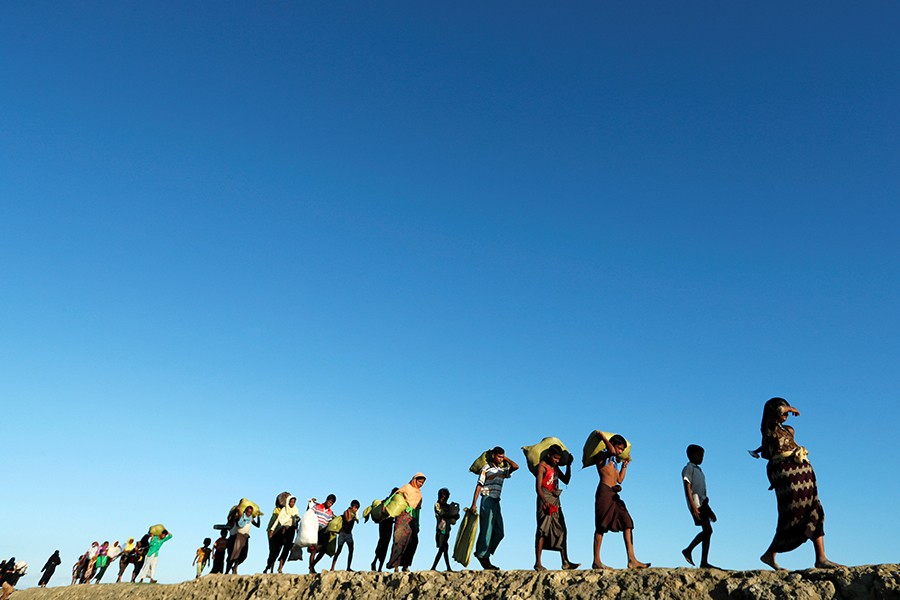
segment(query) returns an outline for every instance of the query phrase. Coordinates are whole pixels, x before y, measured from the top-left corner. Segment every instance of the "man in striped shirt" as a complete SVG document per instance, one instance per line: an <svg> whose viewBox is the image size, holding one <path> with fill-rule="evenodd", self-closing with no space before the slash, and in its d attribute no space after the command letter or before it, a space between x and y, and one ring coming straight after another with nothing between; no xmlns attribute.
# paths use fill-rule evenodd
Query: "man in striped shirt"
<svg viewBox="0 0 900 600"><path fill-rule="evenodd" d="M314 504L313 510L317 517L319 526L318 533L318 543L314 546L310 546L309 569L311 574L316 574L315 566L325 554L325 550L329 540L329 534L326 528L334 516L331 508L336 501L336 496L330 493L323 504Z"/></svg>
<svg viewBox="0 0 900 600"><path fill-rule="evenodd" d="M473 499L471 510L475 510L476 501L481 497L479 517L479 533L476 545L475 556L485 570L498 570L496 566L491 563L490 556L494 554L504 535L503 522L500 507L500 499L503 483L515 471L519 468L517 464L505 455L505 450L499 446L490 451L487 463L480 472Z"/></svg>

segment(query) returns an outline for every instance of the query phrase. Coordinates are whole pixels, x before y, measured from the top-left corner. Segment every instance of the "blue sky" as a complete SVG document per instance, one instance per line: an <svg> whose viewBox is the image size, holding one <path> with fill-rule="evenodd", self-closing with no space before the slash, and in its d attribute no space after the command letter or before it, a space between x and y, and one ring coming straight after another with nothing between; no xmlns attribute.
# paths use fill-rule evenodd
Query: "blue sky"
<svg viewBox="0 0 900 600"><path fill-rule="evenodd" d="M621 432L633 442L635 459L622 495L635 517L637 557L661 566L683 566L679 551L696 532L686 512L678 477L687 443L704 444L710 497L719 517L710 560L726 568L754 569L775 528L775 504L761 462L750 459L764 400L780 394L800 408L796 438L810 450L827 516L826 543L832 560L850 564L897 562L896 478L897 363L900 358L898 199L900 188L900 46L896 3L627 3L436 5L418 3L77 3L6 3L0 11L0 282L0 386L8 476L3 496L10 516L0 524L0 556L26 558L33 566L23 585L35 585L43 561L57 548L65 561L53 583L66 583L66 568L94 540L127 539L162 521L176 536L163 550L159 574L164 583L189 579L194 549L242 495L269 508L278 492L370 502L422 469L429 502L443 485L465 505L475 484L466 467L483 449L500 443L511 453L553 434L578 451L592 428ZM529 568L533 562L533 479L524 471L509 481L503 497L508 534L494 562L505 568ZM573 561L590 562L595 473L578 471L563 496ZM374 526L359 526L354 567L365 568L375 545ZM266 554L262 532L254 534L244 572L261 572ZM428 515L414 568L428 568L433 557ZM620 535L604 543L604 557L614 566L625 565ZM812 565L808 544L781 559L791 569Z"/></svg>

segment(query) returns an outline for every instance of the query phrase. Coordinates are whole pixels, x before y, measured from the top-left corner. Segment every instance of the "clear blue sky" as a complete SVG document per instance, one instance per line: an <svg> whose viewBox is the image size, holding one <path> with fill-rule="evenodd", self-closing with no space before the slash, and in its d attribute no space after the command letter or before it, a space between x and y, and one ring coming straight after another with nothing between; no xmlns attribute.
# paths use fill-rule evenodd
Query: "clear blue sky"
<svg viewBox="0 0 900 600"><path fill-rule="evenodd" d="M783 395L803 412L794 423L818 473L830 557L848 564L898 562L896 406L900 355L900 203L900 44L898 3L572 3L551 7L542 3L182 3L5 2L0 10L0 393L5 472L0 554L30 561L29 587L53 549L64 556L54 584L66 583L69 564L94 540L123 540L163 521L176 536L162 551L159 572L164 583L189 579L194 550L237 499L246 495L269 509L277 492L371 502L422 469L429 503L442 485L466 505L476 482L466 467L484 449L499 443L520 458L519 447L553 434L578 451L592 428L621 432L633 441L635 459L622 494L635 519L638 557L659 566L683 566L679 551L696 532L684 506L679 475L687 443L703 444L711 500L720 517L710 560L728 568L754 569L775 528L775 503L761 461L752 460L763 402ZM534 481L524 470L506 484L504 504L508 535L494 561L506 569L532 565ZM589 563L596 473L577 471L563 496L573 560ZM376 528L358 527L356 568L370 562ZM262 571L266 545L261 532L254 534L244 572ZM414 568L428 568L434 553L428 515ZM810 544L781 558L791 569L812 565ZM621 535L604 543L608 563L624 566Z"/></svg>

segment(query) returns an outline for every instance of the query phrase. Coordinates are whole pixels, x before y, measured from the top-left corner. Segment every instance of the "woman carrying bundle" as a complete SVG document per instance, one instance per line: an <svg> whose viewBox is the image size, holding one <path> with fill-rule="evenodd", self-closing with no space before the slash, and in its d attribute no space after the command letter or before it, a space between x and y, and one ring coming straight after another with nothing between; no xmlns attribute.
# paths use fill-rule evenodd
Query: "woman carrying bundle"
<svg viewBox="0 0 900 600"><path fill-rule="evenodd" d="M421 489L426 480L426 476L420 472L414 475L410 482L400 488L397 493L404 494L408 507L396 517L394 526L393 543L390 560L387 566L399 571L401 567L404 572L409 571L418 544L419 516L422 500Z"/></svg>

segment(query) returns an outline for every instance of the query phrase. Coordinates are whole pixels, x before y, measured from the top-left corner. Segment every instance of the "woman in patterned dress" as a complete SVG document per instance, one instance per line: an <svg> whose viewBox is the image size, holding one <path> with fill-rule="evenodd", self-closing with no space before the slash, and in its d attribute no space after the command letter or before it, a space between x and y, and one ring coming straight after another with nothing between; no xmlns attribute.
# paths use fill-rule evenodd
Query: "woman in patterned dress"
<svg viewBox="0 0 900 600"><path fill-rule="evenodd" d="M807 540L812 540L815 551L815 568L835 568L840 566L827 559L824 544L824 511L818 497L815 473L807 457L807 450L795 442L793 428L784 424L790 414L799 415L799 411L782 398L772 398L765 405L761 425L762 443L760 448L751 452L756 458L761 454L767 461L767 473L769 481L776 494L778 517L775 535L768 549L759 559L776 570L782 570L776 562L777 553L788 552L797 548Z"/></svg>

